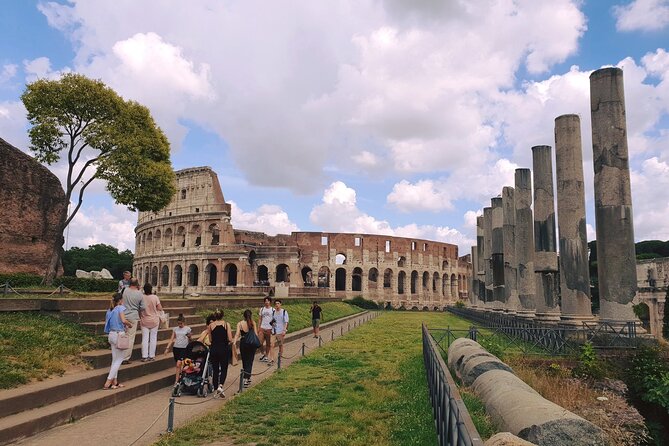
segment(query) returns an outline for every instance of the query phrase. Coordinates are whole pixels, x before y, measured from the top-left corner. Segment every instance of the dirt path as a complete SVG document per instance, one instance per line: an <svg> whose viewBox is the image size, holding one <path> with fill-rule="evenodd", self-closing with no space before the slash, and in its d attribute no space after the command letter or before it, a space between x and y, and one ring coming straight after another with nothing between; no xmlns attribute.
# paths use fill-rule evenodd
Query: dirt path
<svg viewBox="0 0 669 446"><path fill-rule="evenodd" d="M68 425L61 426L15 443L23 445L52 446L57 444L86 445L90 444L143 445L153 444L166 430L168 413L167 409L172 388L170 387L152 393L89 416ZM195 396L185 395L177 399L179 404L175 405L174 427L179 427L194 418L221 407L234 396L239 386L241 360L239 365L229 367L227 379L225 384L227 399L209 398L204 400ZM287 343L284 348L284 354L287 358L282 361L282 368L301 358L302 343L306 345L306 353L318 347L318 341L309 334ZM336 339L341 336L342 327L345 332L372 316L368 313L321 330L322 343L331 342L333 332ZM268 377L276 370L276 366L270 367L256 358L253 368L253 376L252 381L254 386Z"/></svg>

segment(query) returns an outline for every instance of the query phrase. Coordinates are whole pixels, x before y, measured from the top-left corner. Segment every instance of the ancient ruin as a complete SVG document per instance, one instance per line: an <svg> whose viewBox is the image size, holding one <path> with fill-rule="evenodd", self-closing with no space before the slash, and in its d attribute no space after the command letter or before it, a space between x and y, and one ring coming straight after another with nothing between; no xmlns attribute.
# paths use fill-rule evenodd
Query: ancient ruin
<svg viewBox="0 0 669 446"><path fill-rule="evenodd" d="M0 245L4 249L0 258L0 273L28 273L44 275L48 267L54 249L62 249L63 242L62 223L66 216L67 204L61 184L57 177L33 158L0 138L0 205L3 217L0 221Z"/></svg>
<svg viewBox="0 0 669 446"><path fill-rule="evenodd" d="M161 294L178 293L215 295L268 291L268 287L276 287L276 291L298 296L334 296L344 298L360 296L397 308L440 310L459 299L467 299L472 271L469 255L459 258L457 245L432 241L380 235L318 232L296 232L271 236L264 233L234 229L231 224L231 207L225 200L216 174L208 167L196 167L177 171L177 192L171 203L161 212L140 212L136 229L136 245L133 274L141 280L156 285Z"/></svg>

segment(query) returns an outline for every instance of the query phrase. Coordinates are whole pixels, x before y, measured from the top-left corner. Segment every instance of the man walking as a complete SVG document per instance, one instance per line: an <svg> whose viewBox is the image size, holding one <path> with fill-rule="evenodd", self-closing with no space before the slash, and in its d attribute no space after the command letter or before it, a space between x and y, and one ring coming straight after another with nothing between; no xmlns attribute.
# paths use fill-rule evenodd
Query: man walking
<svg viewBox="0 0 669 446"><path fill-rule="evenodd" d="M278 357L282 357L284 348L284 339L287 332L289 320L289 316L287 311L282 308L282 301L279 299L275 299L275 307L274 318L275 322L274 329L276 344L278 347Z"/></svg>
<svg viewBox="0 0 669 446"><path fill-rule="evenodd" d="M315 300L310 310L312 318L313 338L319 338L319 332L320 320L322 316L322 310Z"/></svg>
<svg viewBox="0 0 669 446"><path fill-rule="evenodd" d="M267 295L264 299L264 306L259 311L258 325L260 328L259 333L259 337L261 344L261 349L263 344L266 344L263 353L259 361L267 362L269 366L273 364L272 355L272 336L274 315L275 311L271 306L272 302L272 298Z"/></svg>
<svg viewBox="0 0 669 446"><path fill-rule="evenodd" d="M144 305L143 295L140 289L139 281L135 278L131 278L129 285L123 293L123 298L126 309L124 313L125 317L132 325L127 330L130 342L130 348L126 349L123 364L129 364L133 348L141 311L145 308Z"/></svg>

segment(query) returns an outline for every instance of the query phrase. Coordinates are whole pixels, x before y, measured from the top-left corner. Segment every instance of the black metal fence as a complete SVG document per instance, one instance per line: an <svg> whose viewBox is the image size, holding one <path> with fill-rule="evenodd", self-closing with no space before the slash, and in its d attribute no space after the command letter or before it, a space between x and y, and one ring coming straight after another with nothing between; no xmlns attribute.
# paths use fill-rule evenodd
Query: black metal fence
<svg viewBox="0 0 669 446"><path fill-rule="evenodd" d="M428 388L440 446L483 446L483 442L474 425L440 352L437 344L424 324L422 325L423 352L425 367L427 375Z"/></svg>

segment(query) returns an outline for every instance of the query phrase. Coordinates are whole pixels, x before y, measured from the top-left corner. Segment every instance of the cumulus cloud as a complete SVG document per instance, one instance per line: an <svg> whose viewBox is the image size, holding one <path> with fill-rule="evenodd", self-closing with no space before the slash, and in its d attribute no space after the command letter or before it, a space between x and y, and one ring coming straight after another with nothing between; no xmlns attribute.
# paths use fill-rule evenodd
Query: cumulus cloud
<svg viewBox="0 0 669 446"><path fill-rule="evenodd" d="M135 235L134 231L137 219L136 213L130 212L125 207L115 204L112 210L100 207L88 206L83 207L76 215L65 232L66 244L68 248L75 246L85 248L93 244L105 243L114 246L121 250L129 249L134 252L135 244Z"/></svg>
<svg viewBox="0 0 669 446"><path fill-rule="evenodd" d="M448 193L448 189L431 180L422 180L413 184L403 179L400 183L395 184L392 191L387 197L387 202L403 212L423 211L423 210L435 212L454 208Z"/></svg>
<svg viewBox="0 0 669 446"><path fill-rule="evenodd" d="M246 212L240 208L235 202L229 201L232 208L232 215L231 222L234 228L262 232L270 235L283 234L288 234L294 231L299 231L298 225L291 221L287 213L280 207L276 205L263 205L254 211Z"/></svg>
<svg viewBox="0 0 669 446"><path fill-rule="evenodd" d="M4 64L0 72L0 87L4 84L13 79L17 72L18 68L17 64Z"/></svg>
<svg viewBox="0 0 669 446"><path fill-rule="evenodd" d="M669 23L669 1L665 0L635 0L626 5L618 5L613 7L613 13L616 19L616 28L620 31L656 31L665 28Z"/></svg>
<svg viewBox="0 0 669 446"><path fill-rule="evenodd" d="M26 152L28 151L29 142L26 130L27 126L26 111L21 101L0 101L0 137L16 147Z"/></svg>

